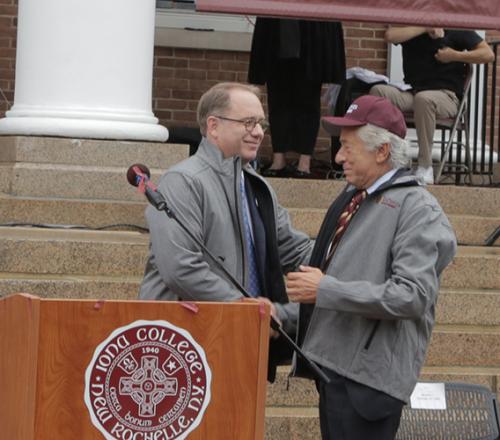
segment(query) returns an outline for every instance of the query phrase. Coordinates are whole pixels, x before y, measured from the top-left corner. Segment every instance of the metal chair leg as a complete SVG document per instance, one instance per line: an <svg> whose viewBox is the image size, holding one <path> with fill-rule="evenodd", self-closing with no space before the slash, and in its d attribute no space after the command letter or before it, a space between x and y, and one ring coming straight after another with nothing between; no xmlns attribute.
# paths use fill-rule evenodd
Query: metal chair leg
<svg viewBox="0 0 500 440"><path fill-rule="evenodd" d="M468 118L465 118L464 124L465 128L465 133L466 137L464 145L465 149L466 160L466 164L468 172L469 178L469 184L472 185L473 183L473 168L471 151L470 144L469 127L469 123Z"/></svg>

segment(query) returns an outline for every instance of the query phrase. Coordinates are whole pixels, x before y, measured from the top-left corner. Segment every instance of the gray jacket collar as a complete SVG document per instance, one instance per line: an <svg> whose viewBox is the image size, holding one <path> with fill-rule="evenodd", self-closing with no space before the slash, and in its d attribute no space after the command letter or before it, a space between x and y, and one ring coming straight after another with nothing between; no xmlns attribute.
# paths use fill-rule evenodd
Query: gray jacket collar
<svg viewBox="0 0 500 440"><path fill-rule="evenodd" d="M213 144L205 137L203 137L198 149L196 155L206 162L217 172L224 175L233 175L236 168L238 172L241 169L241 161L239 156L232 156L225 159L221 150L217 146Z"/></svg>
<svg viewBox="0 0 500 440"><path fill-rule="evenodd" d="M411 170L404 168L399 168L396 172L390 179L379 186L372 194L375 194L383 191L389 188L395 187L406 186L423 186L419 180L414 174ZM352 184L349 184L344 191L349 192L353 192L357 190Z"/></svg>

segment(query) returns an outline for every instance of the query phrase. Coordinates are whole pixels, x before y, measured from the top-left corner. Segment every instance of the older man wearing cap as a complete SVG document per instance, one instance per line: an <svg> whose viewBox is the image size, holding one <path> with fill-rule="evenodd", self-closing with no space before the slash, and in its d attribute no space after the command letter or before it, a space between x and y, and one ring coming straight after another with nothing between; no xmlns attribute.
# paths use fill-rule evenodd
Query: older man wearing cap
<svg viewBox="0 0 500 440"><path fill-rule="evenodd" d="M402 113L385 98L363 95L352 103L344 117L328 117L325 122L329 126L340 127L341 147L335 159L343 167L348 184L329 208L317 238L309 266L300 266L301 271L287 274L287 292L291 300L301 303L299 341L307 355L317 363L332 380L329 384L318 382L321 433L324 440L389 440L395 437L404 403L408 401L419 375L434 324L434 313L442 270L452 261L456 250L456 240L452 228L437 201L405 166L407 161L406 129ZM307 374L300 361L296 360L294 372L298 377Z"/></svg>

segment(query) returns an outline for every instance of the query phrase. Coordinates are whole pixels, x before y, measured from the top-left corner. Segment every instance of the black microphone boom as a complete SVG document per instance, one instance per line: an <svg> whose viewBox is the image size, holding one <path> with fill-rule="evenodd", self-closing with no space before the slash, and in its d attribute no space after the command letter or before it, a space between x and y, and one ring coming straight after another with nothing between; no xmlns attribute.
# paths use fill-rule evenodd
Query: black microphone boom
<svg viewBox="0 0 500 440"><path fill-rule="evenodd" d="M221 263L197 237L183 224L179 220L171 209L169 209L162 195L158 192L156 188L150 181L150 172L147 166L140 164L135 164L130 166L127 172L127 180L132 186L136 187L145 194L149 202L157 209L165 212L168 217L174 220L217 266L241 293L244 297L253 298L240 283ZM299 347L282 328L279 322L271 314L271 328L280 334L294 350L299 357L305 361L317 377L326 383L330 383L330 379L326 375L318 366L307 357Z"/></svg>

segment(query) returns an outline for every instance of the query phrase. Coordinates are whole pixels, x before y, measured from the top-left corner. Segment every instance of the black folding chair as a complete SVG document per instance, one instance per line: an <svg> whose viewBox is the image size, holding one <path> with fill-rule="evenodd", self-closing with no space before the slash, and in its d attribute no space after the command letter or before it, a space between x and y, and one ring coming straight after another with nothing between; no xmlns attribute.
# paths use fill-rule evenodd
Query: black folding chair
<svg viewBox="0 0 500 440"><path fill-rule="evenodd" d="M499 436L498 407L494 393L484 386L461 383L445 383L445 392L447 405L446 410L414 409L406 406L403 410L400 426L395 440L497 440Z"/></svg>

